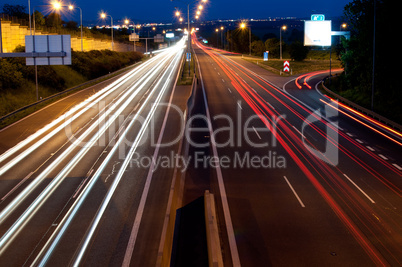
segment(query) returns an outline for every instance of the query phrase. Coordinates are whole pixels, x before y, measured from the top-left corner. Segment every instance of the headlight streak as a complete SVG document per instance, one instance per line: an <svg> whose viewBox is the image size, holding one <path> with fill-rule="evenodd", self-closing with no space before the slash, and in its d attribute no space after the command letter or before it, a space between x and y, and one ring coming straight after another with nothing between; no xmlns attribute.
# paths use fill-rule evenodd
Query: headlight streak
<svg viewBox="0 0 402 267"><path fill-rule="evenodd" d="M286 120L280 120L281 127L276 129L280 134L276 134L277 139L299 167L305 175L311 182L324 199L329 205L338 217L354 236L356 241L360 244L367 254L376 264L385 265L385 261L381 254L378 251L365 236L362 232L328 192L313 175L313 174L301 160L300 156L305 159L308 164L326 181L320 171L316 169L315 165L329 173L333 173L335 180L337 176L326 164L324 164L314 157L306 158L305 149L299 139L294 133L286 124L290 123ZM274 111L267 106L264 101L259 100L249 87L249 86L243 83L240 78L238 80L235 74L229 72L229 68L223 65L216 56L209 52L204 51L213 58L214 58L216 63L221 66L221 67L232 81L233 86L237 89L239 93L243 98L260 118L262 122L266 125L268 129L272 129L271 125L266 118L270 119ZM245 92L242 88L245 88L254 99ZM256 104L255 98L263 108ZM295 146L297 145L300 147L301 151ZM262 86L268 93L271 93ZM286 131L287 135L282 131ZM289 147L293 145L293 149ZM311 161L315 163L314 165Z"/></svg>
<svg viewBox="0 0 402 267"><path fill-rule="evenodd" d="M34 261L33 265L37 265L40 259L39 266L44 266L50 257L65 232L98 179L114 154L137 119L139 115L147 105L163 78L161 77L150 94L148 96L143 104L142 104L137 113L130 123L100 166L96 171L91 179L77 198L76 202L71 207L57 227ZM174 70L174 66L178 64L182 54L182 45L181 45L173 51L172 54L176 53L175 62L172 62L168 68L172 66L172 70L164 84L162 90L160 90L155 103L152 106L151 110L148 114L145 122L142 126L127 156L106 195L95 217L83 243L75 260L74 266L78 265L81 260L94 233L114 193L117 186L122 178L125 171L133 154L137 148L140 141L144 134L149 123L155 112L158 105L170 82L170 77ZM46 251L46 255L42 256Z"/></svg>
<svg viewBox="0 0 402 267"><path fill-rule="evenodd" d="M3 236L0 240L0 254L2 254L10 242L20 230L26 224L36 211L46 200L53 191L58 187L65 177L92 146L88 145L80 150L74 157L41 193L29 207ZM2 223L11 213L29 194L46 176L51 171L67 156L76 148L76 145L93 131L98 126L95 122L92 126L85 131L78 140L75 140L73 144L68 148L32 182L0 213L0 223ZM163 67L163 63L169 59L165 58L160 63L156 69L151 72L148 76L144 76L128 91L115 103L120 107L105 124L91 139L88 144L94 144L97 140L106 130L142 89L150 79ZM102 119L106 118L106 116L110 114L112 110L109 110L102 115ZM130 97L120 106L119 104L128 96ZM135 92L130 92L134 90L135 88ZM160 54L162 57L164 54Z"/></svg>
<svg viewBox="0 0 402 267"><path fill-rule="evenodd" d="M0 163L17 152L25 146L64 120L64 122L45 136L25 150L6 164L0 168L0 176L10 169L36 149L66 127L66 126L79 117L110 94L120 86L130 79L134 75L138 73L147 67L156 60L154 56L153 60L148 61L138 68L136 68L114 82L90 97L85 101L78 104L72 108L63 115L59 117L38 131L11 148L0 156ZM65 118L70 116L73 116L67 120ZM78 113L74 114L77 110L81 110Z"/></svg>

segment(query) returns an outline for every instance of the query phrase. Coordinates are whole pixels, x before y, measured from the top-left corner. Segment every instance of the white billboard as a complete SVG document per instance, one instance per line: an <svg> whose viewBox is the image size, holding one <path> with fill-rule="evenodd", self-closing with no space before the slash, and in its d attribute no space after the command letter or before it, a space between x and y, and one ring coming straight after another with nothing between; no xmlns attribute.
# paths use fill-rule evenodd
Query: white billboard
<svg viewBox="0 0 402 267"><path fill-rule="evenodd" d="M167 38L174 38L174 33L172 32L167 32L165 36Z"/></svg>
<svg viewBox="0 0 402 267"><path fill-rule="evenodd" d="M331 46L331 20L325 20L323 21L305 21L304 26L304 45L307 46Z"/></svg>
<svg viewBox="0 0 402 267"><path fill-rule="evenodd" d="M67 56L57 57L52 56L30 57L26 57L26 65L71 65L71 35L25 35L25 53L37 53L60 52L65 52Z"/></svg>

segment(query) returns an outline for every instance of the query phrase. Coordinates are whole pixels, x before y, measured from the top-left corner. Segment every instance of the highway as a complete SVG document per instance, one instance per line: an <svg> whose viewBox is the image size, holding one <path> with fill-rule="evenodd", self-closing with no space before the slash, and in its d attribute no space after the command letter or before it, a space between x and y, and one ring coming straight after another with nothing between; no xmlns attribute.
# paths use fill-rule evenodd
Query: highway
<svg viewBox="0 0 402 267"><path fill-rule="evenodd" d="M237 56L203 46L194 37L192 46L198 69L198 83L192 117L187 114L186 103L191 92L175 84L187 40L180 42L118 76L64 98L0 131L0 263L9 266L33 265L64 266L156 266L173 176L178 169L186 173L183 203L187 204L203 195L204 190L210 190L215 196L223 257L225 266L394 266L402 265L401 189L402 185L402 134L323 95L317 86L326 75L326 71L287 77L275 75ZM190 146L186 159L180 154L182 141Z"/></svg>
<svg viewBox="0 0 402 267"><path fill-rule="evenodd" d="M315 90L316 86L327 73L319 73L290 77L279 77L237 57L212 50L198 43L193 46L199 63L202 95L198 104L204 105L205 121L204 136L209 136L210 151L204 148L204 139L194 142L191 156L200 163L206 163L201 167L212 174L209 180L198 177L194 170L189 185L194 188L208 189L219 197L218 214L222 227L224 247L224 262L229 266L312 266L325 265L400 266L402 262L401 191L402 180L401 133L356 114ZM197 195L189 190L185 199L189 201Z"/></svg>
<svg viewBox="0 0 402 267"><path fill-rule="evenodd" d="M155 265L173 169L154 166L153 159L176 152L186 98L188 93L177 91L175 85L185 45L185 39L117 77L65 98L0 131L0 237L0 263L9 266L36 265L92 265L97 266L131 264L132 258L137 266ZM160 146L167 143L171 145Z"/></svg>

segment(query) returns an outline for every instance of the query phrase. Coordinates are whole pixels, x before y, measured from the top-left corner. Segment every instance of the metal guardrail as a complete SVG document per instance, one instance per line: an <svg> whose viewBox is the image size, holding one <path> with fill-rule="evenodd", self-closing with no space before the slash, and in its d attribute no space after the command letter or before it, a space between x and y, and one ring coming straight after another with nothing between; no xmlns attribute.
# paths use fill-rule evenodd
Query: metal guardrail
<svg viewBox="0 0 402 267"><path fill-rule="evenodd" d="M337 94L329 89L325 86L324 82L327 78L321 82L324 89L329 95L331 95L354 109L363 113L397 130L402 132L402 125L399 124L387 118L357 104Z"/></svg>
<svg viewBox="0 0 402 267"><path fill-rule="evenodd" d="M83 87L82 89L84 89L86 85L96 82L111 76L115 75L116 73L124 71L139 63L135 63L135 64L129 66L111 73L105 75L88 81L74 87L67 89L63 91L42 99L38 101L28 105L20 108L2 117L0 117L0 123L4 120L13 116L27 109L55 98L68 93L79 89Z"/></svg>

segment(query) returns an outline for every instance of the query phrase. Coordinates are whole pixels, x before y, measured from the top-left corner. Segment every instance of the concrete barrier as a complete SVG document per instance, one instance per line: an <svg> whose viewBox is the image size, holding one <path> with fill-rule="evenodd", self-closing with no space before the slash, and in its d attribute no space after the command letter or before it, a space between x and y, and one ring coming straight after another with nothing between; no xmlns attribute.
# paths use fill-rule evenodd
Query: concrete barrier
<svg viewBox="0 0 402 267"><path fill-rule="evenodd" d="M223 267L223 260L218 228L214 197L214 195L207 190L206 190L204 195L205 217L208 252L209 267Z"/></svg>
<svg viewBox="0 0 402 267"><path fill-rule="evenodd" d="M166 212L162 230L161 239L159 246L157 259L156 266L170 266L171 256L173 241L175 224L176 216L176 210L182 206L182 202L185 178L186 173L180 172L179 173L175 167L174 171L170 189ZM194 103L194 92L196 88L197 82L194 76L193 81L191 88L191 93L189 97L187 102L186 113L188 115ZM183 137L179 144L178 150L178 154L180 154L187 158L188 152L188 145L182 143L186 143ZM178 72L175 85L176 85L180 72Z"/></svg>

